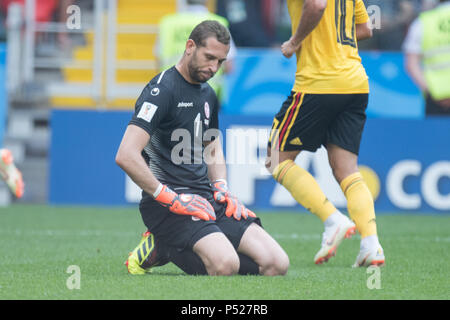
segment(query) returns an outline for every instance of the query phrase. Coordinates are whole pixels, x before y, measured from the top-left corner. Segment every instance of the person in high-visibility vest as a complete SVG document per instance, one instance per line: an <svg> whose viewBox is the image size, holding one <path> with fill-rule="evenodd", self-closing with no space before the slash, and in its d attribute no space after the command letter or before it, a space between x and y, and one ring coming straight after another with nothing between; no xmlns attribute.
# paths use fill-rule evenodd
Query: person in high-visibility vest
<svg viewBox="0 0 450 320"><path fill-rule="evenodd" d="M433 9L423 12L411 25L407 36L403 45L403 50L406 56L406 69L414 81L424 94L426 100L425 109L425 115L443 115L450 116L450 11L450 0L441 0L439 5Z"/></svg>
<svg viewBox="0 0 450 320"><path fill-rule="evenodd" d="M159 33L158 52L160 67L161 71L168 69L175 64L183 54L187 40L191 31L196 25L205 20L215 20L219 22L223 25L228 28L229 24L226 18L210 12L206 5L208 0L186 0L186 7L183 11L165 16L161 20L159 24ZM232 71L232 61L236 54L236 49L232 40L227 60L219 72L208 82L215 91L221 103L224 97L224 85L225 87L224 74Z"/></svg>

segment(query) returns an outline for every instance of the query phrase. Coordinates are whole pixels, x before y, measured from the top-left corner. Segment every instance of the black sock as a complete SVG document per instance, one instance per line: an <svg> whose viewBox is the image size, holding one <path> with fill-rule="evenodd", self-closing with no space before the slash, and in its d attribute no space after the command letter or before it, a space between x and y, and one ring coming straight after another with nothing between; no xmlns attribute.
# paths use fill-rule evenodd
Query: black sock
<svg viewBox="0 0 450 320"><path fill-rule="evenodd" d="M239 275L259 275L259 265L246 255L241 253L238 253L239 258L240 262Z"/></svg>
<svg viewBox="0 0 450 320"><path fill-rule="evenodd" d="M184 250L180 252L173 248L170 252L170 260L182 270L186 273L190 275L209 275L204 264L200 257L194 252L190 250ZM238 252L238 256L240 261L239 275L259 275L259 265L246 255Z"/></svg>
<svg viewBox="0 0 450 320"><path fill-rule="evenodd" d="M190 250L184 250L180 252L176 249L170 249L170 261L176 265L182 270L186 273L190 275L208 275L207 271L200 257L194 252Z"/></svg>

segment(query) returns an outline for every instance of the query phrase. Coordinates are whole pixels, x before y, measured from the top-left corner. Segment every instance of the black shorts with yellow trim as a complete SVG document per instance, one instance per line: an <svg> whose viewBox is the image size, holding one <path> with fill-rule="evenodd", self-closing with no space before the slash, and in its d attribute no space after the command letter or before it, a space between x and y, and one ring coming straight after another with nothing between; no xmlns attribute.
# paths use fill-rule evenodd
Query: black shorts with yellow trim
<svg viewBox="0 0 450 320"><path fill-rule="evenodd" d="M270 148L280 151L293 151L304 150L314 152L323 145L325 146L330 143L338 146L355 154L359 153L360 142L366 119L366 110L368 103L368 94L308 94L292 91L290 95L283 104L280 110L274 118L268 144Z"/></svg>

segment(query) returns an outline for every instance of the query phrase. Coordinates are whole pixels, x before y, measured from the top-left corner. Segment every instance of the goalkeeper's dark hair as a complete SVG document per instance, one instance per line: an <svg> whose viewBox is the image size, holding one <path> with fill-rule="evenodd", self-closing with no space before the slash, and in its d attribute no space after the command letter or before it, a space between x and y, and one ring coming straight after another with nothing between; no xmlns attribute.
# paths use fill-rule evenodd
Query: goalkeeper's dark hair
<svg viewBox="0 0 450 320"><path fill-rule="evenodd" d="M206 46L206 39L210 37L215 37L216 40L225 45L229 45L231 37L229 32L227 28L217 21L213 20L205 20L196 26L192 31L189 38L195 42L197 46L202 46L202 47Z"/></svg>

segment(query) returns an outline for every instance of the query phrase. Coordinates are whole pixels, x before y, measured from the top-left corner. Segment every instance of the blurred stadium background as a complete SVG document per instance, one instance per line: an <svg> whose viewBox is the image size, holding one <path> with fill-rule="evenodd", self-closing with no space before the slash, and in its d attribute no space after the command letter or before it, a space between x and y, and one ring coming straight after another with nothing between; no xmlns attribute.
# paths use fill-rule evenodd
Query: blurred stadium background
<svg viewBox="0 0 450 320"><path fill-rule="evenodd" d="M114 162L115 154L142 88L159 71L158 24L162 17L186 9L186 0L0 0L0 142L12 151L18 168L23 172L26 188L21 200L13 199L5 184L0 185L0 299L110 299L370 299L448 299L450 191L450 117L432 117L426 114L422 95L405 70L402 45L411 22L435 0L364 0L374 23L380 23L372 39L359 43L361 57L370 79L371 91L367 122L360 153L361 170L374 196L380 235L388 259L383 271L382 290L368 290L366 271L349 268L359 248L358 236L348 241L334 260L322 268L314 265L312 260L323 230L319 220L308 214L291 214L305 211L266 172L263 165L267 139L273 116L289 93L294 79L295 61L283 58L278 47L290 36L290 23L284 0L209 0L207 8L228 18L237 50L232 69L226 77L225 94L220 115L231 188L249 207L261 215L265 226L288 252L292 263L287 277L274 279L246 278L224 279L177 277L182 272L172 265L156 268L152 276L143 278L127 277L123 263L128 253L137 243L144 228L137 209L140 191ZM315 154L304 152L297 160L315 176L329 198L345 211L345 198L331 174L325 151L321 149ZM79 265L82 271L82 290L67 290L68 265Z"/></svg>
<svg viewBox="0 0 450 320"><path fill-rule="evenodd" d="M12 150L18 167L22 170L26 185L25 196L18 202L43 204L92 205L125 205L139 201L139 191L114 163L114 156L140 91L151 78L158 73L158 23L164 15L182 10L187 4L182 0L1 0L0 49L0 137L5 147ZM381 28L374 30L374 37L359 44L364 65L370 77L371 94L368 112L369 117L361 149L361 168L375 197L377 211L450 213L450 123L448 118L425 117L423 96L405 71L401 47L409 26L419 13L432 4L431 0L365 0L366 6L378 6L381 16L370 16L379 20ZM291 89L296 62L282 57L278 48L290 35L290 22L284 0L210 0L208 4L209 9L228 18L237 49L232 71L226 78L226 91L221 114L231 187L253 209L295 208L296 204L285 190L275 185L262 167L268 130L273 116ZM324 150L314 155L306 153L298 160L312 171L330 198L340 207L345 207L345 200L338 186L331 177ZM1 203L6 206L13 200L5 187L1 187Z"/></svg>

